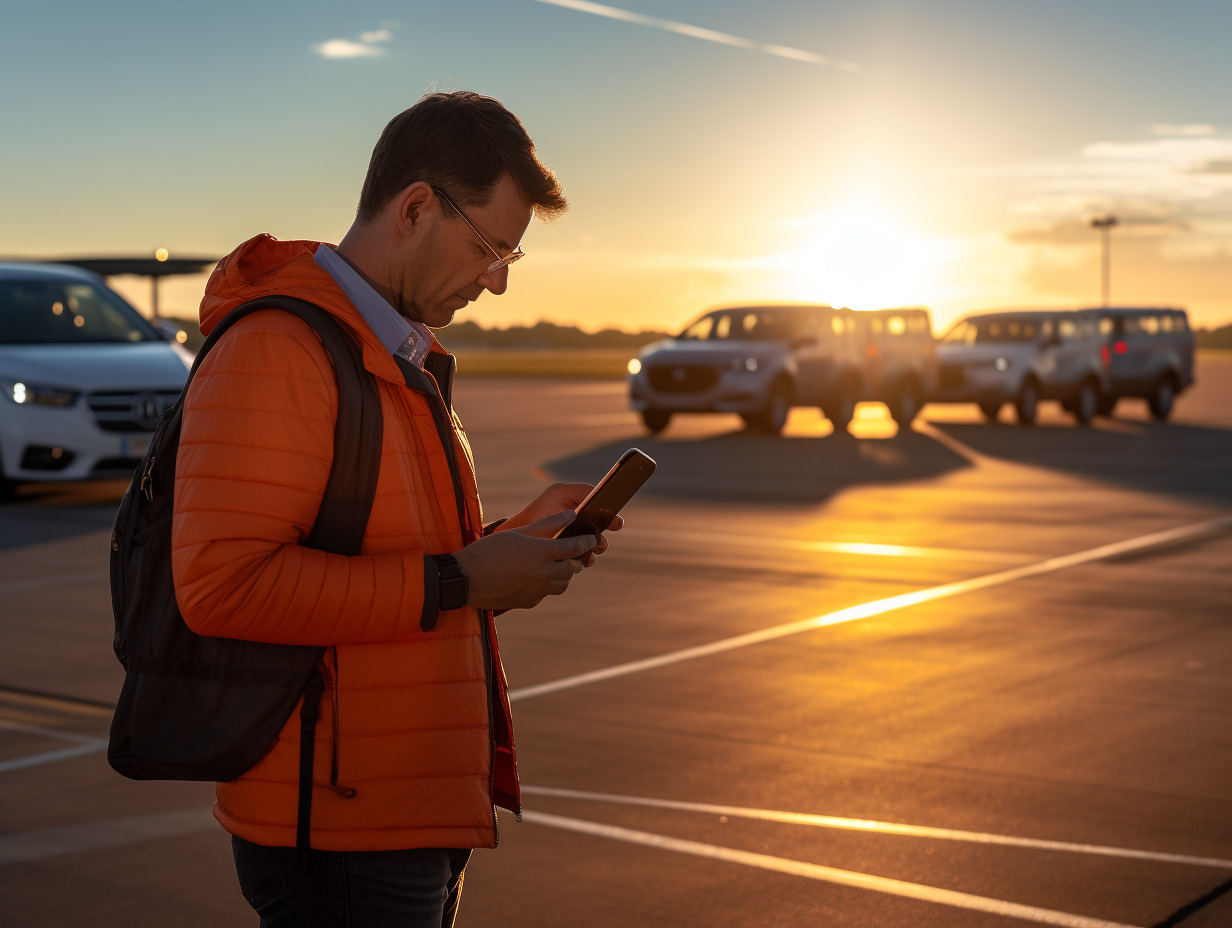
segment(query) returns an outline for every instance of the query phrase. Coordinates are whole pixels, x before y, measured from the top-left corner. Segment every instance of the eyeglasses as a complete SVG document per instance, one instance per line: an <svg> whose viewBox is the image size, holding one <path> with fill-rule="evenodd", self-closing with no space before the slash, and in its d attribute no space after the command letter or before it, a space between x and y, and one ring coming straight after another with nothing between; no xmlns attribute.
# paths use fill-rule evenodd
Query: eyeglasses
<svg viewBox="0 0 1232 928"><path fill-rule="evenodd" d="M446 201L458 214L496 259L493 263L488 266L485 273L494 273L525 256L520 244L510 253L503 258L483 235L460 207L446 191L433 185L432 190Z"/></svg>

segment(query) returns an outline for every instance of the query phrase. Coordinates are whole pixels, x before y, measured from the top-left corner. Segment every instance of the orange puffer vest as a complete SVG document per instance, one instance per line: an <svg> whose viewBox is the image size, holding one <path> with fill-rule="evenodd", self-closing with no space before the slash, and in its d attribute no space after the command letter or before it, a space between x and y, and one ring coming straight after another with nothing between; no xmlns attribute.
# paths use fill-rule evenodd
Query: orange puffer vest
<svg viewBox="0 0 1232 928"><path fill-rule="evenodd" d="M242 245L213 271L201 307L201 330L207 334L232 308L262 295L285 294L312 301L336 316L362 347L364 366L376 377L383 413L383 445L376 494L360 555L350 558L305 547L331 467L338 394L328 354L310 328L296 317L276 310L256 312L231 328L203 361L186 400L176 477L172 562L178 603L188 625L199 634L280 643L327 646L322 668L327 686L316 734L311 847L327 850L379 850L424 847L490 847L497 841L494 804L520 811L507 690L491 614L468 607L440 613L431 631L422 631L426 555L458 550L482 534L482 520L469 446L456 416L438 407L445 440L432 413L442 399L408 387L396 363L327 272L313 261L317 242L282 242L262 235ZM295 711L264 758L238 780L218 784L215 815L228 831L257 844L295 845L300 721ZM465 498L465 524L460 523L455 485ZM452 443L453 473L443 440Z"/></svg>

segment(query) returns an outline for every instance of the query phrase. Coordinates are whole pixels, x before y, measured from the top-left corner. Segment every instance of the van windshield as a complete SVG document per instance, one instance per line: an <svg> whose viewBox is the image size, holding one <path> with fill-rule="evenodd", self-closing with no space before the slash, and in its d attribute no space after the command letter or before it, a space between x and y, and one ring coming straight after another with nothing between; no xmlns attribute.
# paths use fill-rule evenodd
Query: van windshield
<svg viewBox="0 0 1232 928"><path fill-rule="evenodd" d="M962 344L1019 342L1035 342L1041 335L1041 325L1038 320L1029 318L998 317L996 318L985 317L958 321L942 337L942 342Z"/></svg>
<svg viewBox="0 0 1232 928"><path fill-rule="evenodd" d="M0 280L0 344L116 343L162 341L162 336L131 307L112 291L85 281L36 279L32 280Z"/></svg>
<svg viewBox="0 0 1232 928"><path fill-rule="evenodd" d="M811 313L760 308L743 308L707 314L688 326L678 337L684 340L732 340L777 341L788 340L809 330L810 325L816 326L818 317Z"/></svg>

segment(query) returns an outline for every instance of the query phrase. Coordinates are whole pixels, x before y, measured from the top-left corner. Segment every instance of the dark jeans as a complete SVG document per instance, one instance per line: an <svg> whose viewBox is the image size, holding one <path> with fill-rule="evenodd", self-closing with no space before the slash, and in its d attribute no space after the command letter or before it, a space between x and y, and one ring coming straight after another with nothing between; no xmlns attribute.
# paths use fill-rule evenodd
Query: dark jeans
<svg viewBox="0 0 1232 928"><path fill-rule="evenodd" d="M261 846L233 836L232 844L242 895L261 917L260 928L451 928L456 917L463 875L471 850L431 848L393 851L342 852L311 850L305 866L296 866L294 848Z"/></svg>

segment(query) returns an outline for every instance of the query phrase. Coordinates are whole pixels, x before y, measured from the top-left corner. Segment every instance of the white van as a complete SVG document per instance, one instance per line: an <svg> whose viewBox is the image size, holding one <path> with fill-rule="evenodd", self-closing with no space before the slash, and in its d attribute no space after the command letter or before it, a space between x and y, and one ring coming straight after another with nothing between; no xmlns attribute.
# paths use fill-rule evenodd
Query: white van
<svg viewBox="0 0 1232 928"><path fill-rule="evenodd" d="M1019 424L1034 424L1040 400L1055 399L1082 424L1087 424L1098 413L1108 392L1107 355L1102 349L1097 317L1091 312L1038 310L980 313L961 318L942 337L937 346L939 381L933 402L975 402L989 421L995 420L1005 402L1014 404Z"/></svg>
<svg viewBox="0 0 1232 928"><path fill-rule="evenodd" d="M165 333L145 320L96 274L66 265L0 263L0 496L22 481L66 481L129 475L140 460L161 414L177 400L194 357Z"/></svg>

